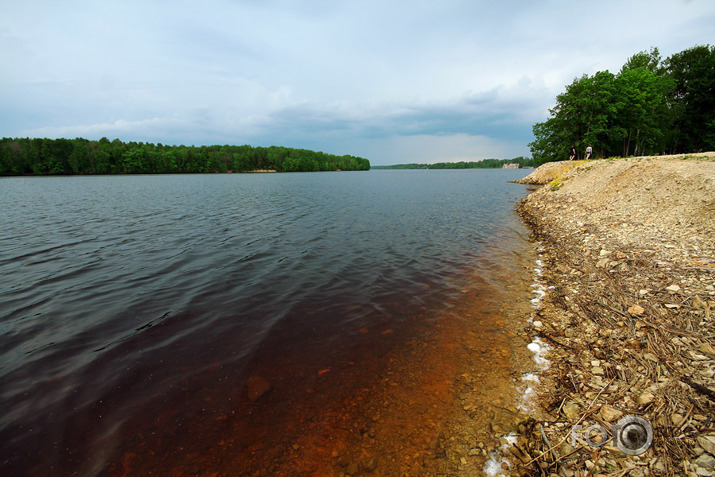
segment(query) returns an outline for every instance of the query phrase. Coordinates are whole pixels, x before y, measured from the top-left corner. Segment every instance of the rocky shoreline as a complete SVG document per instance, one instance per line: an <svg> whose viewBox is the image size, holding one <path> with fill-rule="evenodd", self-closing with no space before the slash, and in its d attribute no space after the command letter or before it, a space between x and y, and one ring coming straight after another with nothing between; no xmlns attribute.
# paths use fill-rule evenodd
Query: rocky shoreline
<svg viewBox="0 0 715 477"><path fill-rule="evenodd" d="M706 476L715 473L715 220L715 152L698 155L553 163L538 169L520 183L546 184L517 204L517 210L539 244L544 296L528 332L549 345L549 367L539 373L536 400L540 411L534 415L524 434L508 450L512 475L558 475L562 476L615 475L621 476L670 475Z"/></svg>

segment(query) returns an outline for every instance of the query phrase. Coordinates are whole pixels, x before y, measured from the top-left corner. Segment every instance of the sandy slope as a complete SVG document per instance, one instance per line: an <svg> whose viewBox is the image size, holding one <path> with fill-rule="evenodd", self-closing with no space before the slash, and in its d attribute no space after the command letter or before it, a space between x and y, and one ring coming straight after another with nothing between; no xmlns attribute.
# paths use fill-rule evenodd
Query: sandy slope
<svg viewBox="0 0 715 477"><path fill-rule="evenodd" d="M587 161L561 161L559 162L552 162L546 163L539 167L527 176L513 182L523 184L542 185L547 184L554 180L556 177L571 169Z"/></svg>

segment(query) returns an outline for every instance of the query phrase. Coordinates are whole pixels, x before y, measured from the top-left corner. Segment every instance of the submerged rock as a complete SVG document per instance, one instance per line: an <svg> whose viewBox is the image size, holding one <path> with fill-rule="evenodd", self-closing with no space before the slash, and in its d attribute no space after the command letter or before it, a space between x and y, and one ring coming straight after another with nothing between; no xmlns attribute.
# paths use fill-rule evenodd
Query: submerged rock
<svg viewBox="0 0 715 477"><path fill-rule="evenodd" d="M271 388L271 384L265 379L259 376L252 376L246 381L248 399L253 402L257 401L261 397L268 392Z"/></svg>

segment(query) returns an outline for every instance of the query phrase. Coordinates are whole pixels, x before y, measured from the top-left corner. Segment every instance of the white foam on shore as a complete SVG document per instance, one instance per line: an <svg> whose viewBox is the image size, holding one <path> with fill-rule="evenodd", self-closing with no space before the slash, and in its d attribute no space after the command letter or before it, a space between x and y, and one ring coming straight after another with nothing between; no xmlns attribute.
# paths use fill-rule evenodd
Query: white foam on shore
<svg viewBox="0 0 715 477"><path fill-rule="evenodd" d="M549 362L546 356L550 347L538 337L535 337L533 341L526 347L534 354L533 358L537 365L542 369L547 369L549 365Z"/></svg>
<svg viewBox="0 0 715 477"><path fill-rule="evenodd" d="M501 453L493 452L489 454L489 458L482 469L485 474L490 477L495 477L498 475L502 474L503 469L502 466L503 463L509 464L508 460L501 455Z"/></svg>
<svg viewBox="0 0 715 477"><path fill-rule="evenodd" d="M535 388L539 381L538 371L548 369L550 363L546 357L550 347L538 337L534 337L533 341L526 346L533 354L533 358L537 366L537 371L527 373L522 376L522 386L516 390L521 393L521 401L517 408L518 410L526 412L532 412L534 408L533 398L535 393ZM547 290L555 288L552 286L547 287L541 281L543 274L543 270L544 262L539 258L535 261L538 268L533 269L535 273L535 283L531 285L532 290L536 297L530 300L535 311L527 318L527 322L532 324L536 323L539 327L544 326L539 322L535 322L536 312L540 309L543 298L547 295ZM543 246L538 247L539 257L544 250Z"/></svg>
<svg viewBox="0 0 715 477"><path fill-rule="evenodd" d="M521 396L521 401L519 405L517 405L517 410L528 413L535 410L533 404L532 398L535 393L535 386L539 384L540 380L537 372L530 372L524 374L522 378L522 387L516 387Z"/></svg>
<svg viewBox="0 0 715 477"><path fill-rule="evenodd" d="M535 281L531 286L532 290L536 297L530 300L534 309L538 310L540 308L542 300L546 294L546 287L541 283L541 279L543 275L543 268L544 264L541 259L536 259L536 266L533 270L536 276ZM529 317L528 322L532 321L534 317Z"/></svg>
<svg viewBox="0 0 715 477"><path fill-rule="evenodd" d="M534 309L539 309L541 304L542 300L546 294L546 288L543 284L537 283L530 285L536 297L530 300ZM532 319L534 317L529 317Z"/></svg>
<svg viewBox="0 0 715 477"><path fill-rule="evenodd" d="M537 336L526 346L532 353L538 370L526 373L522 377L522 387L516 387L521 396L520 402L517 406L517 410L528 413L534 411L534 399L536 388L540 381L538 372L549 368L550 363L546 357L550 347ZM512 433L502 437L507 440L501 447L489 453L489 458L482 469L485 475L492 477L504 475L508 476L511 463L504 455L506 450L517 441L517 434ZM544 262L539 258L536 262L536 266L533 270L535 282L531 286L532 292L536 296L530 300L534 311L526 318L528 323L534 323L537 311L541 308L541 304L549 289L553 289L552 285L547 287L542 282ZM545 249L540 243L537 249L540 258Z"/></svg>
<svg viewBox="0 0 715 477"><path fill-rule="evenodd" d="M527 373L522 376L522 387L516 389L521 395L521 400L516 409L527 413L534 411L533 399L535 392L535 386L539 384L540 380L537 371ZM550 363L546 357L549 349L548 345L540 340L537 336L527 347L534 354L533 358L537 365L539 370L543 370L548 368Z"/></svg>
<svg viewBox="0 0 715 477"><path fill-rule="evenodd" d="M510 462L504 457L502 453L508 450L509 447L517 443L518 435L515 433L511 433L502 437L506 441L495 451L489 453L489 457L482 470L488 477L495 477L498 475L508 475L503 467L503 463L510 467Z"/></svg>

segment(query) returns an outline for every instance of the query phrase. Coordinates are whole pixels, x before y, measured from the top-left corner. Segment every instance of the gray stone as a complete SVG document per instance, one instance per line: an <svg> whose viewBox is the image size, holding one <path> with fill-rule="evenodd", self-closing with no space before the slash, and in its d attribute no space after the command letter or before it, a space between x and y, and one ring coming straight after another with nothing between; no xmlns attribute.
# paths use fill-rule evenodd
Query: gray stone
<svg viewBox="0 0 715 477"><path fill-rule="evenodd" d="M623 416L623 413L619 410L609 405L603 405L600 410L600 414L603 419L608 422L615 422Z"/></svg>
<svg viewBox="0 0 715 477"><path fill-rule="evenodd" d="M648 473L646 469L640 467L636 467L628 473L629 476L634 477L647 477Z"/></svg>
<svg viewBox="0 0 715 477"><path fill-rule="evenodd" d="M654 396L651 392L646 391L642 393L636 398L636 402L641 405L645 405L650 403L654 401Z"/></svg>
<svg viewBox="0 0 715 477"><path fill-rule="evenodd" d="M715 469L715 457L709 454L705 453L693 461L694 464L705 469L711 470Z"/></svg>
<svg viewBox="0 0 715 477"><path fill-rule="evenodd" d="M715 435L709 435L705 436L701 436L697 438L697 441L700 447L701 447L707 452L712 455L715 455Z"/></svg>
<svg viewBox="0 0 715 477"><path fill-rule="evenodd" d="M562 411L567 418L571 421L575 421L580 415L580 410L577 404L573 402L569 402L563 406Z"/></svg>
<svg viewBox="0 0 715 477"><path fill-rule="evenodd" d="M610 260L606 259L601 259L596 263L596 267L599 268L604 268L608 266L610 262Z"/></svg>

